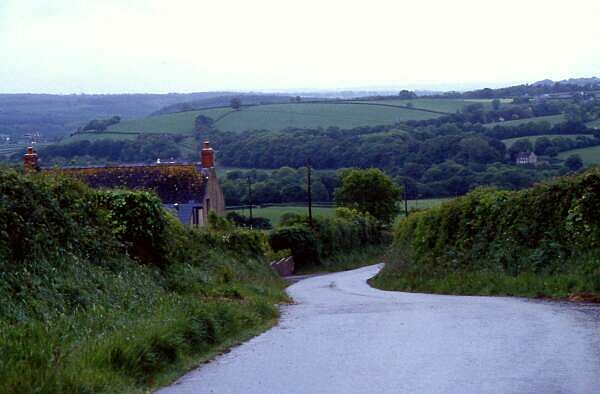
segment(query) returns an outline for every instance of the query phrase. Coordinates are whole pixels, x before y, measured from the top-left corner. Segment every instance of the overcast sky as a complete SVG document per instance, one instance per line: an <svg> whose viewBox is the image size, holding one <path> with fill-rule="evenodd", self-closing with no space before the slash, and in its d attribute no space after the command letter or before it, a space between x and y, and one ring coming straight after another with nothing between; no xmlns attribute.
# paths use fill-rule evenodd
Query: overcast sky
<svg viewBox="0 0 600 394"><path fill-rule="evenodd" d="M0 0L0 92L72 93L177 92L221 90L326 89L366 87L420 87L531 82L545 78L556 79L600 75L600 0L419 0L405 1L361 0L250 0L236 1L214 0Z"/></svg>

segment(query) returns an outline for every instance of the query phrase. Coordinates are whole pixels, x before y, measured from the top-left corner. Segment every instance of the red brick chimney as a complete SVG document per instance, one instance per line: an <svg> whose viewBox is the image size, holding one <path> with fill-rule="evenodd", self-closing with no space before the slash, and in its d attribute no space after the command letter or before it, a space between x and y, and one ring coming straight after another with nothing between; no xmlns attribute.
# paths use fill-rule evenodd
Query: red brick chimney
<svg viewBox="0 0 600 394"><path fill-rule="evenodd" d="M27 153L25 153L23 157L23 161L25 169L30 171L32 170L36 170L39 168L38 163L38 156L36 152L34 151L33 147L28 147L27 149Z"/></svg>
<svg viewBox="0 0 600 394"><path fill-rule="evenodd" d="M214 151L210 146L210 145L209 141L204 141L204 145L201 151L201 161L202 167L206 169L214 167Z"/></svg>

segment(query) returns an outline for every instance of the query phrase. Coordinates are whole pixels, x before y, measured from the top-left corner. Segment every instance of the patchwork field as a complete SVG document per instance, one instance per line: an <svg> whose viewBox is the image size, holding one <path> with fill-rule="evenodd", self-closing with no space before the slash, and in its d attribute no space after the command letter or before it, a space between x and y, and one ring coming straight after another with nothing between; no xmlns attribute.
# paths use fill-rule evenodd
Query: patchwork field
<svg viewBox="0 0 600 394"><path fill-rule="evenodd" d="M516 126L527 123L532 122L537 122L544 121L549 123L552 125L560 123L565 121L566 119L564 114L557 115L553 115L537 117L524 119L510 120L502 122L498 122L490 123L484 125L485 127L504 126Z"/></svg>
<svg viewBox="0 0 600 394"><path fill-rule="evenodd" d="M204 115L213 119L216 128L226 131L240 132L248 130L270 130L277 131L292 127L297 128L325 128L331 126L343 128L378 125L391 124L408 120L422 120L441 116L441 114L419 110L383 105L364 104L355 102L349 103L315 103L270 104L245 107L238 111L234 111L228 107L205 109L123 121L108 128L106 133L77 135L64 140L68 142L84 139L91 140L105 138L117 139L133 137L119 137L118 133L161 133L192 134L194 130L194 123L197 115Z"/></svg>
<svg viewBox="0 0 600 394"><path fill-rule="evenodd" d="M592 134L545 134L541 135L523 137L520 137L501 140L508 147L512 146L513 143L519 140L525 139L529 140L534 145L538 138L546 137L551 139L560 137L574 140L580 136L592 137Z"/></svg>
<svg viewBox="0 0 600 394"><path fill-rule="evenodd" d="M572 155L579 155L586 166L600 164L600 146L593 146L591 147L583 148L561 152L558 156L559 159L565 159Z"/></svg>

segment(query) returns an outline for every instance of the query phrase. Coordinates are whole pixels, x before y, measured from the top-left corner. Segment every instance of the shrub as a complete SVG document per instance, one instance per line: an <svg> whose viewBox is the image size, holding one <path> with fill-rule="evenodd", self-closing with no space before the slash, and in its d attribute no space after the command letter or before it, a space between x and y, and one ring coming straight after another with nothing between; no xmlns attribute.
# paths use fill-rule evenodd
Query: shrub
<svg viewBox="0 0 600 394"><path fill-rule="evenodd" d="M322 260L340 253L347 253L356 249L371 245L378 245L386 243L386 237L381 223L368 214L362 214L355 210L339 207L336 211L336 217L332 218L317 216L313 218L313 228L308 227L308 217L299 215L288 215L282 223L282 227L272 232L269 241L272 248L276 251L283 249L290 249L298 267L312 263L317 264Z"/></svg>
<svg viewBox="0 0 600 394"><path fill-rule="evenodd" d="M173 368L181 370L190 366L190 362L227 341L238 340L262 327L278 314L272 303L284 300L283 285L264 259L267 241L264 233L226 227L188 229L164 209L156 196L149 192L95 191L72 179L47 173L27 174L0 168L0 379L3 391L52 393L59 392L141 392L156 384L156 378Z"/></svg>
<svg viewBox="0 0 600 394"><path fill-rule="evenodd" d="M415 277L444 277L450 274L481 272L495 273L512 276L529 275L551 276L576 272L589 253L600 253L600 170L594 169L579 175L570 176L539 184L529 189L515 192L500 191L492 189L478 189L464 196L427 211L415 213L400 222L395 231L394 249L397 261L389 268L403 271L405 279L414 273Z"/></svg>
<svg viewBox="0 0 600 394"><path fill-rule="evenodd" d="M269 243L272 249L276 252L280 250L289 249L293 255L295 264L299 267L310 264L319 264L319 245L317 239L312 231L307 226L295 225L294 226L282 227L271 232L269 238Z"/></svg>

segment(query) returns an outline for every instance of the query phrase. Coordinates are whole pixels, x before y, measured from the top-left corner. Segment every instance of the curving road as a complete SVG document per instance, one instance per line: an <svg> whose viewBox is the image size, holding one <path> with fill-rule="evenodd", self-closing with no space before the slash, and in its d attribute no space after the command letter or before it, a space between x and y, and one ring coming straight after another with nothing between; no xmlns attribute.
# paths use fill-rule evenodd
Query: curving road
<svg viewBox="0 0 600 394"><path fill-rule="evenodd" d="M376 274L381 266L377 265L303 280L287 289L297 304L283 308L279 325L183 377L172 386L162 389L160 393L475 393L600 393L600 307L590 305L533 301L517 298L448 296L379 291L367 285L366 280Z"/></svg>

